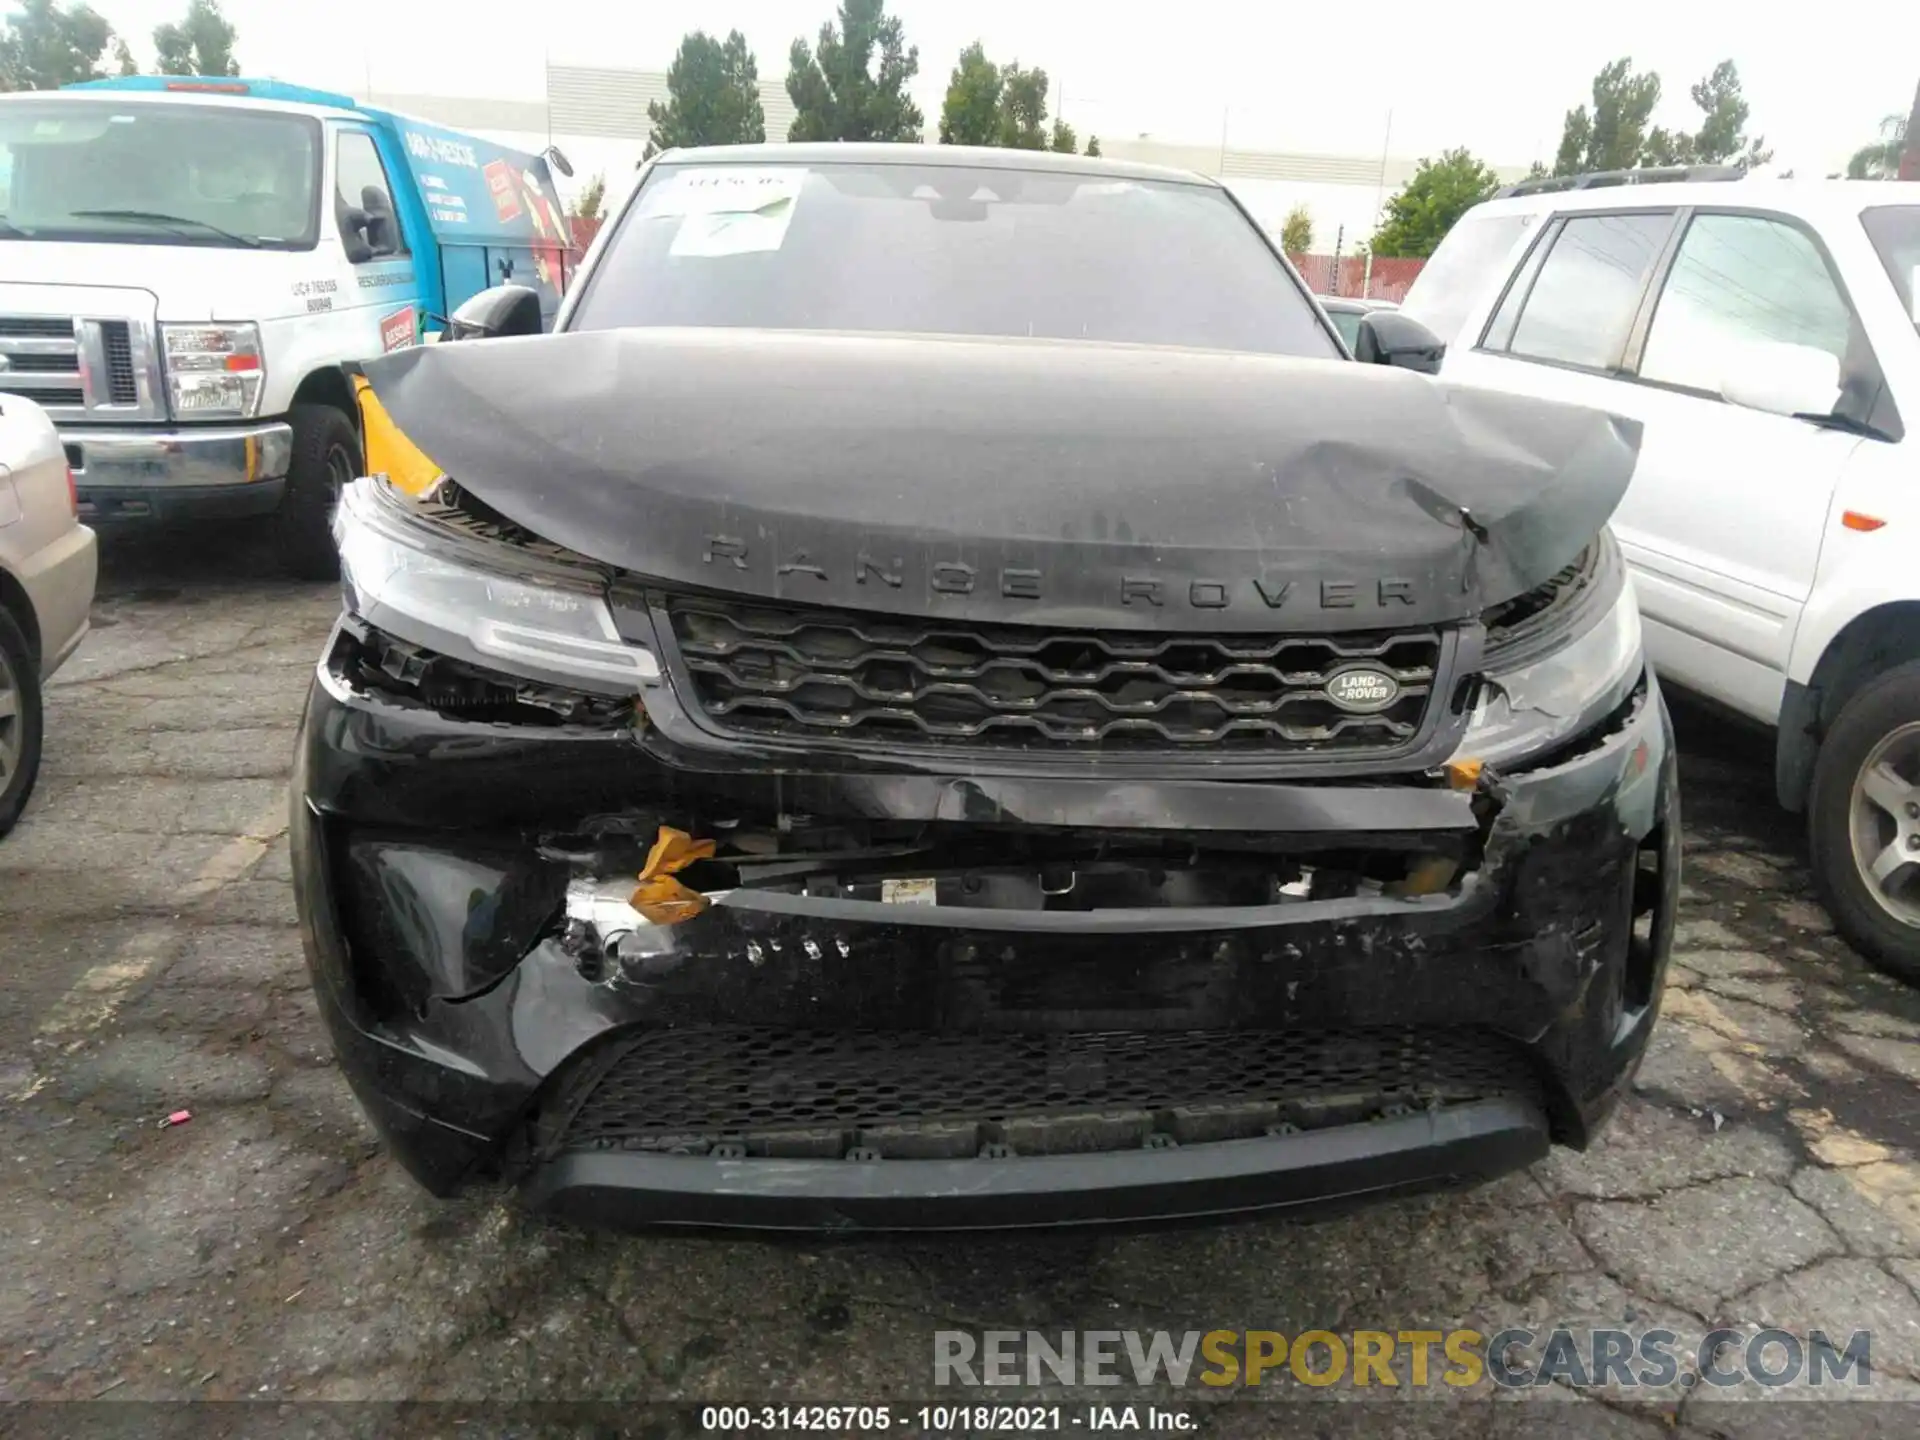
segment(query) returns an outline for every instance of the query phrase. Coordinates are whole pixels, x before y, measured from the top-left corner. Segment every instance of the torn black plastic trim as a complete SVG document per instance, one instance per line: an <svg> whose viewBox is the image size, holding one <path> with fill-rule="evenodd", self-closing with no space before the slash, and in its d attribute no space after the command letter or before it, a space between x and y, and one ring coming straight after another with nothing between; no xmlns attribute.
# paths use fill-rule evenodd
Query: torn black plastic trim
<svg viewBox="0 0 1920 1440"><path fill-rule="evenodd" d="M631 728L644 715L640 702L541 684L477 666L394 637L352 616L345 616L325 665L337 680L359 692L379 695L401 705L419 706L451 719L543 729L560 726L608 729Z"/></svg>

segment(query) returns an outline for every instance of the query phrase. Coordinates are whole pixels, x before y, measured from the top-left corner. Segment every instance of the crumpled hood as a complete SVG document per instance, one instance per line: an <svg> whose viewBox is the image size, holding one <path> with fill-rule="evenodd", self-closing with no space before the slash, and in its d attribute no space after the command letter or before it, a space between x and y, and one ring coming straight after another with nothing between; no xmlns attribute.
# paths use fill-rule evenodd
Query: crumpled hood
<svg viewBox="0 0 1920 1440"><path fill-rule="evenodd" d="M656 328L439 344L368 361L363 371L394 423L462 488L515 522L592 558L668 585L901 614L1087 628L1211 631L1332 631L1447 622L1524 592L1564 567L1604 524L1627 487L1638 452L1639 424L1611 414L1452 385L1388 367L1264 356L1079 343Z"/></svg>

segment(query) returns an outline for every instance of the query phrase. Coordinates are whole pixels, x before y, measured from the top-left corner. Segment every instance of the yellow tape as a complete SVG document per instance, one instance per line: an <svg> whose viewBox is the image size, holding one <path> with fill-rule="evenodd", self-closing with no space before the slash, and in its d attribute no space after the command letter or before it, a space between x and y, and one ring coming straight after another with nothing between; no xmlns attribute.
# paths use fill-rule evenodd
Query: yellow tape
<svg viewBox="0 0 1920 1440"><path fill-rule="evenodd" d="M386 474L395 486L410 495L424 495L441 477L444 471L411 441L390 417L365 377L356 375L353 379L362 419L367 474Z"/></svg>

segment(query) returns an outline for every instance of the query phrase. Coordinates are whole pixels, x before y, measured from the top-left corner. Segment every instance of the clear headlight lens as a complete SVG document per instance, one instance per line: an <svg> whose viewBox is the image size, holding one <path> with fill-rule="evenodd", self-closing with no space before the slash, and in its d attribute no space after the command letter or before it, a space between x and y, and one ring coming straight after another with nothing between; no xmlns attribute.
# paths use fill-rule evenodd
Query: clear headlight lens
<svg viewBox="0 0 1920 1440"><path fill-rule="evenodd" d="M622 640L598 583L533 558L502 555L405 513L400 504L383 496L379 479L364 478L347 487L335 519L347 608L372 626L398 638L480 666L538 682L626 697L661 677L659 663L650 651Z"/></svg>
<svg viewBox="0 0 1920 1440"><path fill-rule="evenodd" d="M1621 704L1638 681L1644 665L1638 609L1611 537L1603 537L1604 552L1590 585L1608 588L1573 610L1574 618L1560 643L1542 655L1535 647L1525 663L1501 669L1497 651L1485 671L1478 701L1456 758L1498 764L1546 751L1597 724Z"/></svg>
<svg viewBox="0 0 1920 1440"><path fill-rule="evenodd" d="M179 419L240 419L256 417L261 402L265 373L258 326L251 323L163 324L160 328L172 414Z"/></svg>

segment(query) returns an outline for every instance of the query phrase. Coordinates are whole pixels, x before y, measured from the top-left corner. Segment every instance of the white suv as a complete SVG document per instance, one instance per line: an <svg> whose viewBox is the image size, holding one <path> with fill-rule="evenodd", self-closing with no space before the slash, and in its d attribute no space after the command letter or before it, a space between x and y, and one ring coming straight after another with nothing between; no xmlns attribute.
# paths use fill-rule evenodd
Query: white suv
<svg viewBox="0 0 1920 1440"><path fill-rule="evenodd" d="M1473 210L1449 233L1402 307L1447 342L1446 379L1602 408L1644 423L1637 475L1611 523L1634 576L1649 652L1664 681L1776 728L1779 800L1808 816L1813 871L1836 924L1857 948L1888 972L1920 983L1920 184L1770 180L1697 172L1633 172L1518 185Z"/></svg>

